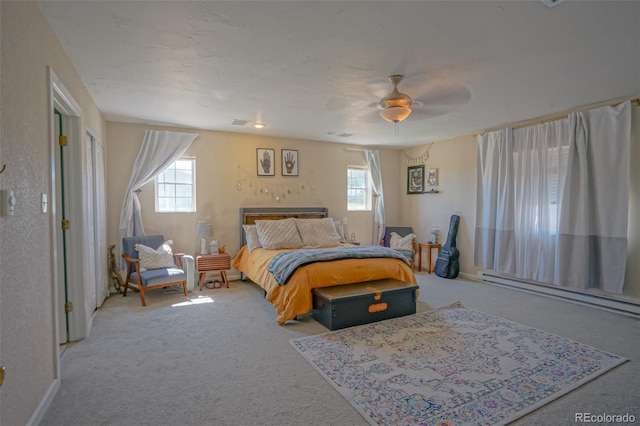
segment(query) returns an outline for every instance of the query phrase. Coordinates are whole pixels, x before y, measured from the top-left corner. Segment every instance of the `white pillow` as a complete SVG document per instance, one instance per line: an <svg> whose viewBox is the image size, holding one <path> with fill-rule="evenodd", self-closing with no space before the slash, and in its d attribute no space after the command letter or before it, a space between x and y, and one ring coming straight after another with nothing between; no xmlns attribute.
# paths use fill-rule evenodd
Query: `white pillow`
<svg viewBox="0 0 640 426"><path fill-rule="evenodd" d="M344 224L343 224L342 220L333 220L333 223L336 231L340 239L340 242L347 242L347 240L345 234Z"/></svg>
<svg viewBox="0 0 640 426"><path fill-rule="evenodd" d="M305 247L334 247L340 245L340 237L336 231L333 220L334 219L328 218L322 219L295 219L297 227Z"/></svg>
<svg viewBox="0 0 640 426"><path fill-rule="evenodd" d="M245 232L245 237L249 252L252 252L254 249L262 247L260 243L259 238L256 227L256 225L242 225Z"/></svg>
<svg viewBox="0 0 640 426"><path fill-rule="evenodd" d="M294 218L288 218L279 220L256 220L255 223L258 236L261 246L266 249L297 248L302 248L304 244L297 229Z"/></svg>
<svg viewBox="0 0 640 426"><path fill-rule="evenodd" d="M390 237L390 248L397 250L403 250L412 251L413 245L413 239L415 238L415 234L411 233L404 237L402 237L398 234L394 232L391 232Z"/></svg>
<svg viewBox="0 0 640 426"><path fill-rule="evenodd" d="M170 245L173 241L171 240L166 241L156 250L141 244L136 244L135 249L137 250L140 261L140 266L141 272L148 270L166 268L176 268Z"/></svg>

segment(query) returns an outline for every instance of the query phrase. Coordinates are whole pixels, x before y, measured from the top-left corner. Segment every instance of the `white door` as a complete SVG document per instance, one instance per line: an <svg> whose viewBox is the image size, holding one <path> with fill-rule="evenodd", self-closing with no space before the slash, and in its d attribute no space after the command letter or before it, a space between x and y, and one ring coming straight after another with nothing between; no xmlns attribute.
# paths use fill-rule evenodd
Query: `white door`
<svg viewBox="0 0 640 426"><path fill-rule="evenodd" d="M106 241L106 226L105 219L106 215L105 190L104 154L103 147L90 132L87 132L87 168L88 188L91 193L87 200L87 221L90 225L87 230L87 242L93 261L93 267L87 272L89 276L95 277L95 285L87 289L88 312L91 312L100 306L108 295L108 269Z"/></svg>

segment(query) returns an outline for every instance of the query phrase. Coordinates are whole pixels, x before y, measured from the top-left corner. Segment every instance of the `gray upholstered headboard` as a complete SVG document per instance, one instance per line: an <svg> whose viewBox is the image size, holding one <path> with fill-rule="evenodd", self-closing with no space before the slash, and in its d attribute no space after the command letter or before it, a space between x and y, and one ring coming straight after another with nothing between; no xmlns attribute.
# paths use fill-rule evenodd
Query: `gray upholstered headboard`
<svg viewBox="0 0 640 426"><path fill-rule="evenodd" d="M303 218L307 219L322 218L328 217L328 208L322 207L250 207L248 208L240 208L239 212L240 214L240 248L246 244L246 239L242 225L247 224L254 224L256 220L276 220L288 218Z"/></svg>

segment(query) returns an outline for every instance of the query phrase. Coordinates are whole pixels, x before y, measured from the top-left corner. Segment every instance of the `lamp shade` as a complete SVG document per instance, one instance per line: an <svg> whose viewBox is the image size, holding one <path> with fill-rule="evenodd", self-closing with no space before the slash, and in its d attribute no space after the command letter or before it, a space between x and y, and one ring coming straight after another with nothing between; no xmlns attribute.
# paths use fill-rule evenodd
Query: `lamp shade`
<svg viewBox="0 0 640 426"><path fill-rule="evenodd" d="M397 123L402 121L408 117L412 112L410 107L402 106L389 106L379 112L380 116L385 120L389 122Z"/></svg>
<svg viewBox="0 0 640 426"><path fill-rule="evenodd" d="M213 235L213 231L212 226L211 224L203 223L198 223L196 232L198 237L205 238Z"/></svg>

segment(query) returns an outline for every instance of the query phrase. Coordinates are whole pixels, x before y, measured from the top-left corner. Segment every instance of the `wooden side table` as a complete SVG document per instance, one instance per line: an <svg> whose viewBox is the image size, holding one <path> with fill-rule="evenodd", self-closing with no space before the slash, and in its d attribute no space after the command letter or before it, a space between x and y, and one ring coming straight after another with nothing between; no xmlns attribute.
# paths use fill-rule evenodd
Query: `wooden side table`
<svg viewBox="0 0 640 426"><path fill-rule="evenodd" d="M437 249L437 254L436 259L438 255L439 256L441 245L440 243L419 243L419 266L418 271L420 272L422 269L422 253L423 249L427 249L428 254L427 255L427 273L431 274L432 270L431 266L432 264L432 249Z"/></svg>
<svg viewBox="0 0 640 426"><path fill-rule="evenodd" d="M231 259L230 255L226 253L221 253L219 254L197 254L195 259L196 269L199 275L199 288L201 292L204 285L207 272L212 272L216 271L220 273L224 284L229 288L229 285L225 271L231 269L230 261Z"/></svg>

